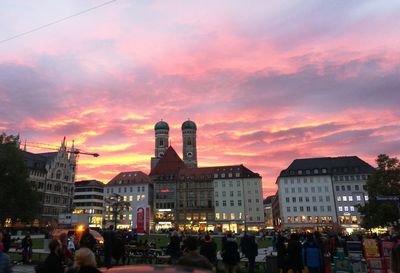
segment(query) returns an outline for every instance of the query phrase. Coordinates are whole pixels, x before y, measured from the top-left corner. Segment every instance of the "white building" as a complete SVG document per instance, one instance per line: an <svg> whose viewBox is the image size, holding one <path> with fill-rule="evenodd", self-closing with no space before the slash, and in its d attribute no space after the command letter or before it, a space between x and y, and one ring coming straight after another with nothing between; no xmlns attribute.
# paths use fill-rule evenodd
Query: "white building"
<svg viewBox="0 0 400 273"><path fill-rule="evenodd" d="M117 228L126 228L130 229L134 228L138 228L138 220L141 221L138 217L138 213L142 216L145 223L145 231L150 228L152 210L151 209L153 194L153 186L148 175L140 171L135 171L131 172L122 172L113 178L110 182L105 185L105 200L114 194L121 196L122 200L130 203L130 209L122 212L117 220ZM106 208L104 218L107 224L109 225L114 223L112 208L106 203Z"/></svg>
<svg viewBox="0 0 400 273"><path fill-rule="evenodd" d="M238 232L246 229L251 230L257 230L264 225L263 199L262 192L262 180L260 175L251 171L242 165L230 166L214 167L214 177L213 181L214 185L215 215L215 221L217 229L224 231L231 231Z"/></svg>
<svg viewBox="0 0 400 273"><path fill-rule="evenodd" d="M357 193L355 185L350 185L350 181L343 182L334 180L340 179L339 174L345 174L349 175L362 170L370 172L374 169L369 165L357 157L341 157L331 158L322 158L298 159L293 161L291 165L285 170L283 170L277 180L279 191L279 202L282 224L286 228L300 228L298 227L313 228L319 226L324 226L331 223L338 223L343 224L345 219L348 222L352 221L350 210L356 215L356 199L364 193L363 199L365 199L365 194L362 189L362 183L357 183L358 187ZM340 203L339 199L342 200L344 195L345 200L352 199L351 203ZM357 221L361 220L357 211ZM346 205L348 215L344 214Z"/></svg>

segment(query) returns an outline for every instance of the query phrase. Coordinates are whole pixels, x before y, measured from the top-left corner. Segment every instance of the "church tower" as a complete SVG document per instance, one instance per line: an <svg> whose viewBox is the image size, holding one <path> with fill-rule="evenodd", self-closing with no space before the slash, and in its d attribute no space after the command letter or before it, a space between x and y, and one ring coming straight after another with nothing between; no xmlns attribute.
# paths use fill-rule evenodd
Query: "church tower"
<svg viewBox="0 0 400 273"><path fill-rule="evenodd" d="M169 127L168 123L162 120L155 124L154 131L155 129L155 155L151 160L151 169L153 169L158 162L164 155L169 145Z"/></svg>
<svg viewBox="0 0 400 273"><path fill-rule="evenodd" d="M183 151L183 160L185 164L189 167L197 167L197 157L196 138L196 134L197 128L196 124L192 121L190 120L186 120L182 125L182 129Z"/></svg>

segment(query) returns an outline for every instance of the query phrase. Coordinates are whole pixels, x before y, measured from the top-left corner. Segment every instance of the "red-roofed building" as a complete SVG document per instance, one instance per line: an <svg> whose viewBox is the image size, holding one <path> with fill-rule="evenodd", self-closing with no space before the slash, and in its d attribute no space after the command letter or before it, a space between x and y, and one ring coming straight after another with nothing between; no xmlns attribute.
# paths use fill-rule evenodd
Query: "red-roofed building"
<svg viewBox="0 0 400 273"><path fill-rule="evenodd" d="M122 212L117 221L117 228L138 228L138 224L145 223L144 228L145 230L150 228L150 223L152 219L152 212L151 208L153 203L153 185L148 175L140 171L133 171L129 172L122 172L109 181L105 186L104 194L106 199L113 195L117 195L121 196L122 200L130 203L132 209ZM112 208L106 204L105 214L104 218L107 224L113 224L114 222ZM138 211L139 213L139 219L138 219Z"/></svg>
<svg viewBox="0 0 400 273"><path fill-rule="evenodd" d="M188 120L182 124L183 160L171 146L164 147L168 140L169 127L167 123L163 121L158 122L155 127L156 142L155 147L155 155L152 159L152 167L149 175L154 185L154 226L155 230L174 228L178 228L182 230L211 230L240 232L246 229L257 230L265 225L264 220L261 177L244 166L240 165L209 167L197 167L197 160L196 139L197 125L192 121Z"/></svg>

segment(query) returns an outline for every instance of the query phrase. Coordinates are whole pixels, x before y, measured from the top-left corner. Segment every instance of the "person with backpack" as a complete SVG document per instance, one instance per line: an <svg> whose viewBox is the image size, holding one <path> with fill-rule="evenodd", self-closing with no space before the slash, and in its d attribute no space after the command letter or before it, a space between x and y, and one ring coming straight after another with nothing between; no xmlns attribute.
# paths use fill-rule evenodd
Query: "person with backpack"
<svg viewBox="0 0 400 273"><path fill-rule="evenodd" d="M318 246L313 237L313 234L309 233L311 234L307 234L307 240L304 245L303 252L303 262L305 266L307 266L309 273L320 273L322 267L323 261L321 249Z"/></svg>

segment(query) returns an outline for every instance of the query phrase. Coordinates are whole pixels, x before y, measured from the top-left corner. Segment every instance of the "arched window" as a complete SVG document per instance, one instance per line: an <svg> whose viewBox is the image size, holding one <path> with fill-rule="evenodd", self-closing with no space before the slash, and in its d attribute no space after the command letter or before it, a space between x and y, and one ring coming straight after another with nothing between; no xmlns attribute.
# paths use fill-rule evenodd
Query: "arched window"
<svg viewBox="0 0 400 273"><path fill-rule="evenodd" d="M187 144L188 145L192 145L192 143L191 139L188 139Z"/></svg>
<svg viewBox="0 0 400 273"><path fill-rule="evenodd" d="M60 170L59 169L56 173L56 179L61 179L61 176L62 174Z"/></svg>
<svg viewBox="0 0 400 273"><path fill-rule="evenodd" d="M164 141L161 139L159 142L159 146L163 146L164 145Z"/></svg>

